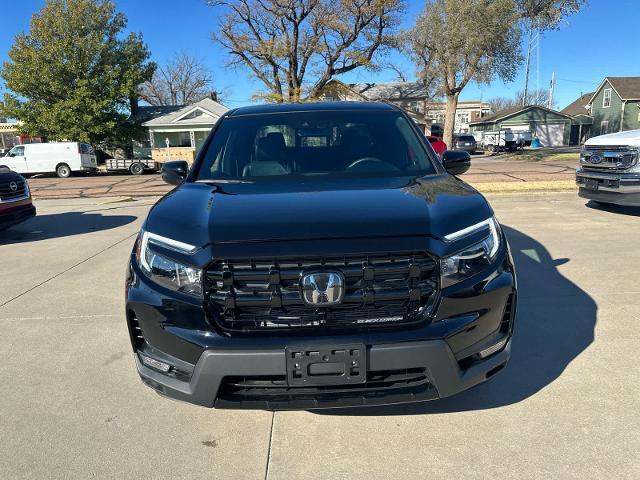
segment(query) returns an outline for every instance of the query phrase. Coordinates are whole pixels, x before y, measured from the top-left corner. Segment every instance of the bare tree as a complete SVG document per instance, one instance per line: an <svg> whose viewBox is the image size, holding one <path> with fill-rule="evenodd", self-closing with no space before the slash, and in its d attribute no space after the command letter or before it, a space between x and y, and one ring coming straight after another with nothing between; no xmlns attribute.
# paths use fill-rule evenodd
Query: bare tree
<svg viewBox="0 0 640 480"><path fill-rule="evenodd" d="M541 90L529 90L525 96L524 91L519 91L513 98L503 97L498 97L487 100L491 110L493 113L512 108L532 105L536 105L546 107L548 106L550 94L549 90L539 89Z"/></svg>
<svg viewBox="0 0 640 480"><path fill-rule="evenodd" d="M399 66L397 63L393 62L388 62L388 63L384 65L384 67L393 71L398 82L408 82L409 80L408 79L406 70Z"/></svg>
<svg viewBox="0 0 640 480"><path fill-rule="evenodd" d="M297 102L305 98L317 98L325 85L335 76L346 73L360 67L373 67L374 56L392 44L391 34L398 23L398 18L403 6L403 0L210 0L208 4L226 9L212 38L229 52L229 65L247 67L264 85L267 92L263 97L276 102L288 101Z"/></svg>
<svg viewBox="0 0 640 480"><path fill-rule="evenodd" d="M207 96L211 91L213 83L212 75L201 60L183 51L178 53L166 64L158 68L150 81L144 83L141 87L140 98L152 105L184 105L196 102Z"/></svg>
<svg viewBox="0 0 640 480"><path fill-rule="evenodd" d="M559 28L561 21L566 17L579 11L582 6L586 3L586 0L516 0L518 11L527 32L525 71L525 79L523 101L528 94L528 86L531 55L533 44L533 34L536 30L540 32Z"/></svg>
<svg viewBox="0 0 640 480"><path fill-rule="evenodd" d="M455 114L460 93L471 80L481 84L490 82L493 78L498 77L506 81L512 80L522 60L519 47L520 31L514 0L430 0L426 5L424 12L420 15L415 26L408 34L410 54L418 66L419 76L424 79L438 78L442 94L446 96L447 101L444 130L444 142L451 145L455 124Z"/></svg>

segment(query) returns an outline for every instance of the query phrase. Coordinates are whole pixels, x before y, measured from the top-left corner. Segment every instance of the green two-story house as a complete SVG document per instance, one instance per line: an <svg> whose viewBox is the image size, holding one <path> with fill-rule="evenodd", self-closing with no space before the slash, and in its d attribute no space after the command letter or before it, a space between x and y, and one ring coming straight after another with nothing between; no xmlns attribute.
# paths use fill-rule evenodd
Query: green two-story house
<svg viewBox="0 0 640 480"><path fill-rule="evenodd" d="M592 136L628 130L640 129L640 77L606 77L594 93L589 102L590 115L593 119Z"/></svg>

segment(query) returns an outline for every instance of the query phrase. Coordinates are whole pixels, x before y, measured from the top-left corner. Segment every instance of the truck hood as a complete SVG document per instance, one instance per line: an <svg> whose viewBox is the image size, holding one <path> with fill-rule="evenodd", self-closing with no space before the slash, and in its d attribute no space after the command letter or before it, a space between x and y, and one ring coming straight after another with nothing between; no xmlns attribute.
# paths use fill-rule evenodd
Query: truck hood
<svg viewBox="0 0 640 480"><path fill-rule="evenodd" d="M629 146L640 147L640 130L630 130L621 132L603 135L591 138L586 141L584 145L587 147L592 146Z"/></svg>
<svg viewBox="0 0 640 480"><path fill-rule="evenodd" d="M489 218L493 213L483 196L467 184L446 174L420 178L344 179L328 181L272 182L234 184L185 183L165 196L150 211L145 227L148 231L199 247L217 243L284 240L336 239L371 237L427 236L439 238Z"/></svg>

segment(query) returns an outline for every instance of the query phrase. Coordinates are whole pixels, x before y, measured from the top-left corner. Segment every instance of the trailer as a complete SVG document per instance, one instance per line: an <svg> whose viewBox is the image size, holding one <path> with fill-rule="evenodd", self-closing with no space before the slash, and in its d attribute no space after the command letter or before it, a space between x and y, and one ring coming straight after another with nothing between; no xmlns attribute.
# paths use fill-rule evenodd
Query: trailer
<svg viewBox="0 0 640 480"><path fill-rule="evenodd" d="M483 150L492 152L507 151L515 151L516 149L531 145L532 139L532 134L530 131L518 130L513 130L509 128L503 128L503 129L492 131L474 132L474 135L482 134L481 138L479 139L479 143Z"/></svg>
<svg viewBox="0 0 640 480"><path fill-rule="evenodd" d="M117 159L114 158L110 159L105 159L106 171L127 171L133 175L140 175L144 173L144 171L158 171L160 166L159 164L152 159Z"/></svg>

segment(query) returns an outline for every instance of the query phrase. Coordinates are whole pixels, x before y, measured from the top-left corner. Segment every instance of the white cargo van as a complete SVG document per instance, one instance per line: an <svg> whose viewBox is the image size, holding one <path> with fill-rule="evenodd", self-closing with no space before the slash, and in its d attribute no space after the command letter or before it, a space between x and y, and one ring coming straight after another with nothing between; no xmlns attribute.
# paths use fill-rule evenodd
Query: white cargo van
<svg viewBox="0 0 640 480"><path fill-rule="evenodd" d="M5 166L20 174L55 173L62 178L69 177L72 172L85 171L95 171L97 167L97 160L92 146L86 143L72 142L61 142L59 143L37 143L14 146L5 156L0 158L0 167Z"/></svg>

